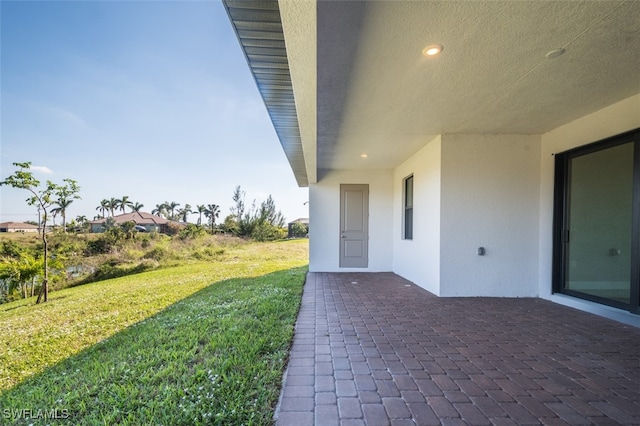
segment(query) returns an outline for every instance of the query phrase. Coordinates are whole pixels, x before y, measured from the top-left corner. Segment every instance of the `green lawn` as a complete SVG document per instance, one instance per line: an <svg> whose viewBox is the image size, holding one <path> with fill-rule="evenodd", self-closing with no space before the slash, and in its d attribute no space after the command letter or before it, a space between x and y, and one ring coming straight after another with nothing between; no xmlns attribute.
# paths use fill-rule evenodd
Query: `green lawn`
<svg viewBox="0 0 640 426"><path fill-rule="evenodd" d="M0 423L35 424L160 424L171 425L212 424L270 424L299 304L307 263L307 240L243 245L227 252L219 262L197 263L104 281L52 293L48 304L34 305L32 300L0 305Z"/></svg>

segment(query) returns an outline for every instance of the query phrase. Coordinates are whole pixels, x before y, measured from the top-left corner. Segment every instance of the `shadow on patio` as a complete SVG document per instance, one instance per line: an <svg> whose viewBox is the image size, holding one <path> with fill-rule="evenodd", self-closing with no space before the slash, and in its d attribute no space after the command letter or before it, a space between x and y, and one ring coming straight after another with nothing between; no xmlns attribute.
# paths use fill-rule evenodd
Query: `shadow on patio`
<svg viewBox="0 0 640 426"><path fill-rule="evenodd" d="M453 424L496 425L519 424L640 424L640 329L539 299L471 298L438 298L392 273L309 273L307 279L285 383L276 415L278 425L426 425Z"/></svg>

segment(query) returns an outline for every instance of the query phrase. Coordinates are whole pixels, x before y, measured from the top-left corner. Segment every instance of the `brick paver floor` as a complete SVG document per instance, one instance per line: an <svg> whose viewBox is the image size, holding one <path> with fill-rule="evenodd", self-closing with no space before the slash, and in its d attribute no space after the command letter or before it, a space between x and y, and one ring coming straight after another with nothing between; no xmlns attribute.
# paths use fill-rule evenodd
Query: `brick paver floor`
<svg viewBox="0 0 640 426"><path fill-rule="evenodd" d="M278 426L333 425L469 425L562 424L579 425L640 424L640 329L539 299L474 298L438 298L392 273L309 273L306 284L280 403L276 415Z"/></svg>

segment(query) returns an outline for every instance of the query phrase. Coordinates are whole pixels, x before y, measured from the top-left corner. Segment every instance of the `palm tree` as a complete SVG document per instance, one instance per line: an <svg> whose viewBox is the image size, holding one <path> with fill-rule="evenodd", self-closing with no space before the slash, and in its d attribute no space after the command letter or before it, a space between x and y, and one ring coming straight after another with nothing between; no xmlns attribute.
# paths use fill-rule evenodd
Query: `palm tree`
<svg viewBox="0 0 640 426"><path fill-rule="evenodd" d="M205 216L209 219L209 223L211 227L211 232L213 235L213 233L215 229L215 220L219 217L220 209L218 205L214 204L208 204L204 212Z"/></svg>
<svg viewBox="0 0 640 426"><path fill-rule="evenodd" d="M55 225L55 220L56 216L60 213L60 208L58 207L59 208L54 208L50 210L50 212L52 215L52 225L55 229L56 223ZM46 220L45 222L45 230L46 228Z"/></svg>
<svg viewBox="0 0 640 426"><path fill-rule="evenodd" d="M114 215L114 210L119 207L118 201L117 199L112 197L108 202L108 208L112 218Z"/></svg>
<svg viewBox="0 0 640 426"><path fill-rule="evenodd" d="M29 297L28 290L29 281L31 283L31 288L30 295L34 296L35 283L37 276L41 273L43 260L37 259L34 255L27 252L20 252L19 258L7 257L0 265L0 278L7 287L7 292L12 292L17 289L21 292L23 298Z"/></svg>
<svg viewBox="0 0 640 426"><path fill-rule="evenodd" d="M175 210L179 205L180 207L180 203L177 203L173 201L171 202L165 202L165 204L166 208L170 215L169 219L171 220L175 220Z"/></svg>
<svg viewBox="0 0 640 426"><path fill-rule="evenodd" d="M182 216L182 220L185 224L187 221L187 216L193 212L190 205L189 204L185 204L184 208L180 209L178 212L178 216Z"/></svg>
<svg viewBox="0 0 640 426"><path fill-rule="evenodd" d="M151 213L158 216L163 217L161 216L166 215L166 204L164 203L160 203L162 204L156 204L155 208L153 209Z"/></svg>
<svg viewBox="0 0 640 426"><path fill-rule="evenodd" d="M77 216L76 217L76 221L82 230L86 230L88 225L88 220L86 216L84 215L79 215Z"/></svg>
<svg viewBox="0 0 640 426"><path fill-rule="evenodd" d="M129 196L124 196L120 199L115 200L117 204L116 208L120 208L123 214L125 213L125 209L126 207L130 207L134 204L129 200Z"/></svg>
<svg viewBox="0 0 640 426"><path fill-rule="evenodd" d="M73 199L61 198L56 202L57 206L59 206L51 211L53 213L54 210L61 215L62 219L62 222L63 232L66 232L66 211L69 206L73 201Z"/></svg>
<svg viewBox="0 0 640 426"><path fill-rule="evenodd" d="M139 212L144 206L144 205L138 202L136 202L130 206L133 212Z"/></svg>
<svg viewBox="0 0 640 426"><path fill-rule="evenodd" d="M101 212L102 219L103 217L104 219L106 210L109 208L109 200L105 199L103 199L100 203L100 205L95 209Z"/></svg>
<svg viewBox="0 0 640 426"><path fill-rule="evenodd" d="M197 222L197 225L201 225L202 221L202 215L206 210L206 206L204 205L197 205L196 208L199 215L199 218Z"/></svg>

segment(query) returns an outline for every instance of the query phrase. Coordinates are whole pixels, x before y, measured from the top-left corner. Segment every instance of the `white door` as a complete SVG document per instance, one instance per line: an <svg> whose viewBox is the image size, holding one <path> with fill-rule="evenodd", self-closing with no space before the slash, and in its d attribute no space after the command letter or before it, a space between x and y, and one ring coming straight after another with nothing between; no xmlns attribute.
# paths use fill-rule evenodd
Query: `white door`
<svg viewBox="0 0 640 426"><path fill-rule="evenodd" d="M369 192L368 185L364 184L341 184L340 189L341 202L340 205L340 252L339 267L367 268L368 264L368 198Z"/></svg>

